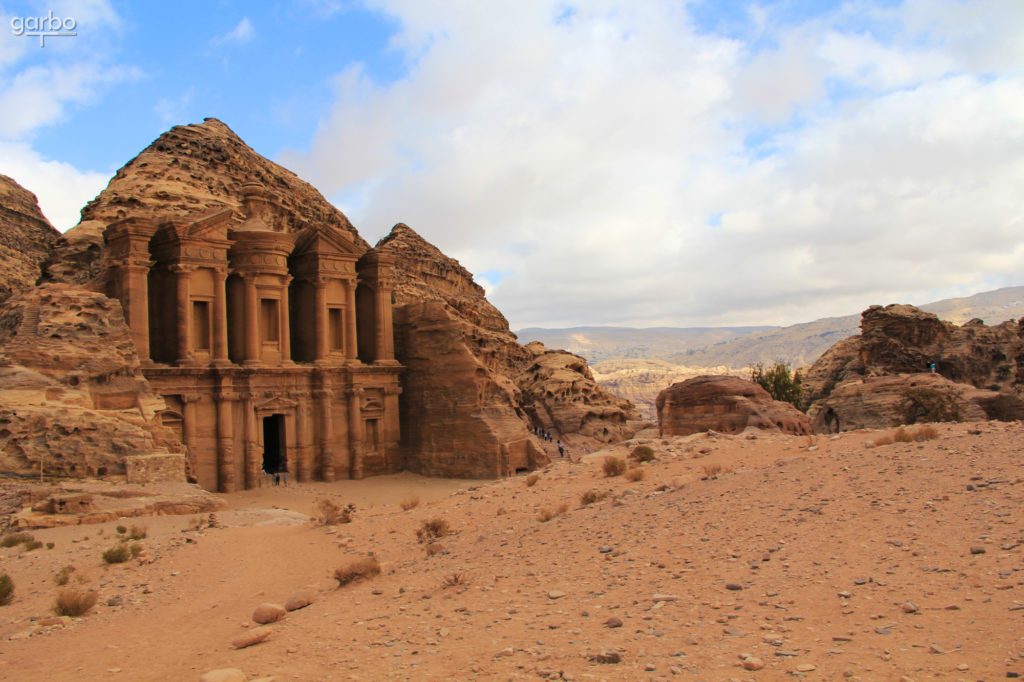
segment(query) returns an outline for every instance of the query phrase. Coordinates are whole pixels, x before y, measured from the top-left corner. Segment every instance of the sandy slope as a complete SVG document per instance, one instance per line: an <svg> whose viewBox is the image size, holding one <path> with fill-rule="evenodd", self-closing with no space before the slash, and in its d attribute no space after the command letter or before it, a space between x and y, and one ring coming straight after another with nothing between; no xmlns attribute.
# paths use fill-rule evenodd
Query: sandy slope
<svg viewBox="0 0 1024 682"><path fill-rule="evenodd" d="M147 518L149 565L102 566L99 554L112 543L113 524L38 531L39 540L56 542L54 550L0 550L0 560L19 586L14 604L0 608L0 678L16 680L194 680L210 668L241 667L251 678L270 674L280 680L487 679L787 679L792 675L824 680L995 679L1024 671L1024 483L1020 450L1024 425L994 424L940 426L937 441L866 447L880 432L858 432L822 440L776 436L699 436L650 442L660 454L639 482L602 477L599 457L553 465L532 488L521 477L455 491L459 483L406 476L256 491L229 496L233 509L218 515L227 528L183 532L191 518ZM31 617L44 616L56 590L51 577L64 563L74 563L101 595L93 613L70 624L29 630ZM318 584L319 600L274 625L269 642L235 651L228 642L245 632L253 609L262 601L284 602L297 588ZM297 523L293 512L251 510L272 505L308 513L315 494L357 503L356 522L330 529ZM383 562L385 572L374 580L335 590L330 575L334 568L371 551ZM455 532L442 541L446 553L428 558L414 530L432 516L446 519ZM607 499L581 508L580 493L591 488L612 493ZM394 504L415 488L424 502L408 512ZM538 512L566 503L569 511L546 522L537 521ZM733 471L703 481L703 467L717 463ZM602 652L617 652L622 662L602 665L588 658ZM740 655L760 658L763 670L745 670ZM469 583L444 587L455 573ZM605 626L615 616L623 626Z"/></svg>

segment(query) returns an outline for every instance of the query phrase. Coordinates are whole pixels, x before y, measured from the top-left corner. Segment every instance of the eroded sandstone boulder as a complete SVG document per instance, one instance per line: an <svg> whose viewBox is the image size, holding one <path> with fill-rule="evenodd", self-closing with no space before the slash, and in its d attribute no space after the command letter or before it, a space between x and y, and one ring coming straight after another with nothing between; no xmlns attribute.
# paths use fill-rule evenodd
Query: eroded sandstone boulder
<svg viewBox="0 0 1024 682"><path fill-rule="evenodd" d="M811 434L809 418L790 404L774 400L760 385L735 377L718 375L697 377L674 384L661 392L656 401L660 434L664 436L693 434L711 430L726 433L738 433L749 427L798 435Z"/></svg>
<svg viewBox="0 0 1024 682"><path fill-rule="evenodd" d="M0 270L0 305L13 294L33 287L41 275L41 265L48 255L51 245L60 235L41 212L35 195L7 176L0 174L0 262L3 266Z"/></svg>

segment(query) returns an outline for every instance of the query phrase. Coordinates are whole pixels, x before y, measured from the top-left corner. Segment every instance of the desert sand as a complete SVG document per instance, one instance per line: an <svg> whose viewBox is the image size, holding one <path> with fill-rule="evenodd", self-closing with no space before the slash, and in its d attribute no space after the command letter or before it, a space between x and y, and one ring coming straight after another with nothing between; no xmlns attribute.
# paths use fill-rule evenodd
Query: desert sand
<svg viewBox="0 0 1024 682"><path fill-rule="evenodd" d="M250 680L445 680L449 679L698 680L850 679L873 680L992 680L1024 674L1024 493L1021 453L1024 424L992 423L938 425L936 440L873 446L890 431L857 431L830 437L701 434L675 438L639 437L571 463L562 459L543 471L532 487L525 476L499 481L451 481L402 474L358 481L269 487L224 496L230 508L217 514L220 527L208 528L205 517L167 516L125 520L123 525L145 525L145 561L105 566L100 554L116 543L116 522L32 531L53 549L0 548L0 562L17 584L13 603L0 608L0 680L197 680L210 669L240 668ZM315 586L315 601L271 625L267 641L237 650L230 643L257 627L250 618L261 602L282 603L304 587ZM81 619L51 619L56 573L65 565L76 566L70 584L98 591L98 605ZM601 461L609 453L623 458L637 443L648 443L658 455L638 481L603 476ZM357 505L353 523L325 527L309 521L318 496ZM381 575L338 589L333 570L370 553L381 562ZM452 533L438 541L444 551L429 557L415 530L433 517L447 520ZM590 489L608 496L585 506L580 495ZM407 511L398 504L414 494L421 502Z"/></svg>

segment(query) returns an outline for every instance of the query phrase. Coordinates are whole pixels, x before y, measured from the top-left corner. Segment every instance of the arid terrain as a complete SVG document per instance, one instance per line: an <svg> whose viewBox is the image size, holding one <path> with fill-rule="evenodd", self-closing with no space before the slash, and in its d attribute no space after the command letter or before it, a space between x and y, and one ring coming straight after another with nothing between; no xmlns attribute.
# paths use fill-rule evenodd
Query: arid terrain
<svg viewBox="0 0 1024 682"><path fill-rule="evenodd" d="M14 680L197 680L210 669L239 668L250 680L515 679L728 679L994 680L1024 674L1024 486L1021 462L1022 422L936 425L936 439L875 445L894 431L854 431L833 436L801 437L753 432L729 436L711 433L662 440L649 432L573 463L561 459L540 473L533 486L526 476L491 482L428 480L408 473L365 480L269 487L222 496L231 508L216 514L220 527L208 528L206 515L129 518L121 524L146 526L144 562L105 566L100 554L115 544L117 522L32 531L38 540L55 546L26 552L22 546L0 550L0 562L17 586L13 603L0 608L0 678ZM57 573L66 564L76 567L69 584L98 591L97 607L81 619L49 621ZM271 625L267 641L237 650L230 643L258 627L250 619L261 602L279 603L312 584L314 602ZM621 458L644 441L657 453L637 481L603 475L602 460L609 453ZM320 496L358 507L352 524L317 526L307 518ZM337 589L333 571L371 553L380 561L381 575ZM417 539L416 530L435 517L451 527L433 557ZM580 500L586 491L608 495L588 505ZM414 495L420 504L405 511L400 504Z"/></svg>

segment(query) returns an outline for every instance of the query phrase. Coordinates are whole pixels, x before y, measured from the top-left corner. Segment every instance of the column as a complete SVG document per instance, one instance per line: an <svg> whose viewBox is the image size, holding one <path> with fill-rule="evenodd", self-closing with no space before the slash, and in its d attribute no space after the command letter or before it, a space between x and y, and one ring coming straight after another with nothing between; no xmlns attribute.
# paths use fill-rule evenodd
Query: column
<svg viewBox="0 0 1024 682"><path fill-rule="evenodd" d="M170 267L175 276L176 288L176 322L177 360L178 364L187 364L192 360L190 332L191 323L190 278L193 267L179 264Z"/></svg>
<svg viewBox="0 0 1024 682"><path fill-rule="evenodd" d="M217 426L217 453L218 491L226 493L236 491L236 485L234 472L233 433L233 405L238 395L229 390L223 388L216 394Z"/></svg>
<svg viewBox="0 0 1024 682"><path fill-rule="evenodd" d="M245 355L243 364L247 365L258 364L260 359L261 342L258 316L259 310L258 295L255 276L247 274L244 278L244 299L245 337L244 341Z"/></svg>
<svg viewBox="0 0 1024 682"><path fill-rule="evenodd" d="M217 267L214 271L215 285L215 294L213 306L213 363L217 365L225 365L230 364L228 352L228 342L226 296L227 269Z"/></svg>
<svg viewBox="0 0 1024 682"><path fill-rule="evenodd" d="M311 454L310 407L307 393L296 394L297 402L296 414L297 444L297 481L302 482L308 482L312 480Z"/></svg>
<svg viewBox="0 0 1024 682"><path fill-rule="evenodd" d="M385 386L384 391L384 402L382 420L382 439L387 445L389 471L397 472L403 468L399 451L399 445L401 437L399 414L399 396L403 390L397 383Z"/></svg>
<svg viewBox="0 0 1024 682"><path fill-rule="evenodd" d="M200 398L200 394L182 394L181 398L183 405L183 439L186 450L187 473L193 478L198 480L197 446L195 441L197 417L196 405Z"/></svg>
<svg viewBox="0 0 1024 682"><path fill-rule="evenodd" d="M322 277L317 277L314 281L314 296L315 314L314 321L315 343L315 361L325 361L328 354L328 315L326 295L328 280Z"/></svg>
<svg viewBox="0 0 1024 682"><path fill-rule="evenodd" d="M245 394L243 403L245 431L245 444L244 448L245 456L244 464L245 480L245 488L250 489L259 487L262 470L262 458L259 450L257 424L258 420L255 410L255 394L250 392Z"/></svg>
<svg viewBox="0 0 1024 682"><path fill-rule="evenodd" d="M335 481L335 471L333 457L333 449L332 400L333 392L328 389L321 389L314 392L317 403L317 422L316 426L317 436L317 447L319 452L321 476L324 481Z"/></svg>
<svg viewBox="0 0 1024 682"><path fill-rule="evenodd" d="M364 431L361 416L361 405L364 389L360 387L353 387L348 390L348 422L351 478L356 479L363 479L363 449Z"/></svg>
<svg viewBox="0 0 1024 682"><path fill-rule="evenodd" d="M290 329L289 292L289 284L292 280L292 276L286 276L281 291L280 303L278 307L279 311L279 321L281 346L282 364L291 364Z"/></svg>
<svg viewBox="0 0 1024 682"><path fill-rule="evenodd" d="M346 359L352 361L357 361L358 355L358 345L356 311L356 293L357 281L355 277L345 280L346 294L346 318L344 328L344 342Z"/></svg>
<svg viewBox="0 0 1024 682"><path fill-rule="evenodd" d="M132 339L141 362L150 361L149 336L148 289L148 275L151 264L128 263L120 267L120 298Z"/></svg>
<svg viewBox="0 0 1024 682"><path fill-rule="evenodd" d="M374 288L375 306L375 364L386 364L394 361L394 345L391 300L391 290L386 281L379 279Z"/></svg>

